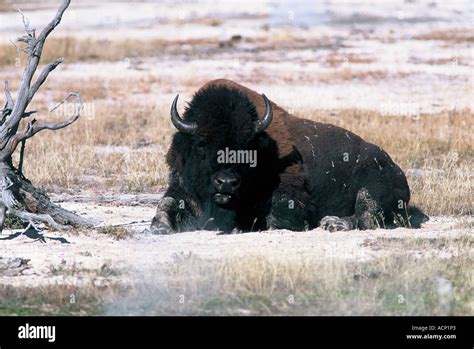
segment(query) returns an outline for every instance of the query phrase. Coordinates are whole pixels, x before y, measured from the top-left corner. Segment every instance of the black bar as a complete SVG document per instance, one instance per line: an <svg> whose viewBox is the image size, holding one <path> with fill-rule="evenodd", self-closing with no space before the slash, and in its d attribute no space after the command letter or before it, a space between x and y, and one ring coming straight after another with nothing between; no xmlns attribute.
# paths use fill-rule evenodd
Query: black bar
<svg viewBox="0 0 474 349"><path fill-rule="evenodd" d="M312 347L325 347L322 343L331 343L330 347L337 345L344 345L352 348L355 345L376 345L382 348L392 347L403 348L473 348L473 317L0 317L0 348L5 349L21 347L63 347L70 345L98 346L125 345L150 344L150 347L158 347L168 343L182 344L189 341L195 344L219 343L223 345L237 343L248 344L276 342L280 344L313 343ZM48 338L38 339L19 339L20 325L24 335L27 323L31 331L31 326L55 326L55 342L48 342ZM449 336L455 335L455 339L444 338L434 339L434 335ZM409 339L407 335L427 336L419 339Z"/></svg>

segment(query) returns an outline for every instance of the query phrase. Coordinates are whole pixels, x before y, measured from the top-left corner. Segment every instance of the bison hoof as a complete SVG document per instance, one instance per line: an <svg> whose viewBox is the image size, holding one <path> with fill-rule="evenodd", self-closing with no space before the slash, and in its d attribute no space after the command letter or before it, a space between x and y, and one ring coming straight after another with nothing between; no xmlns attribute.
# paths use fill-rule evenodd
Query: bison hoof
<svg viewBox="0 0 474 349"><path fill-rule="evenodd" d="M348 221L344 219L340 218L336 216L326 216L321 220L320 225L321 228L330 232L341 231L346 231L351 230L351 227Z"/></svg>
<svg viewBox="0 0 474 349"><path fill-rule="evenodd" d="M167 224L163 222L161 222L159 223L151 226L150 231L153 234L159 235L163 235L172 234L173 232L173 230L170 225Z"/></svg>

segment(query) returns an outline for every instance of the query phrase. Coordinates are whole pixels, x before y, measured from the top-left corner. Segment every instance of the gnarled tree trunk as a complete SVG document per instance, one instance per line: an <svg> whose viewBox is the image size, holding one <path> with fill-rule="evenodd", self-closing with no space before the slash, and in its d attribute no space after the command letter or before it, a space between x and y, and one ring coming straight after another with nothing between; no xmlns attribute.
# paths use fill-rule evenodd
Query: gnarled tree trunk
<svg viewBox="0 0 474 349"><path fill-rule="evenodd" d="M29 29L29 21L22 15L26 34L17 40L25 44L25 46L17 49L27 55L27 62L15 100L9 91L8 82L5 81L4 91L6 99L5 107L0 112L0 232L3 227L7 214L16 216L35 227L35 223L42 222L57 230L69 229L73 226L89 226L90 224L87 220L52 203L45 192L35 187L22 175L23 157L26 140L43 130L57 130L68 126L73 123L79 118L82 107L82 102L78 93L71 93L58 106L72 98L76 98L76 107L75 114L69 119L59 123L46 123L40 122L33 118L28 124L24 131L18 132L20 123L23 118L30 118L35 112L25 111L35 94L47 78L50 72L63 62L62 57L45 66L34 83L33 78L39 63L44 45L48 36L60 22L64 12L70 4L70 0L64 0L54 18L43 30L37 38L34 29ZM12 155L21 143L20 159L18 169L13 165Z"/></svg>

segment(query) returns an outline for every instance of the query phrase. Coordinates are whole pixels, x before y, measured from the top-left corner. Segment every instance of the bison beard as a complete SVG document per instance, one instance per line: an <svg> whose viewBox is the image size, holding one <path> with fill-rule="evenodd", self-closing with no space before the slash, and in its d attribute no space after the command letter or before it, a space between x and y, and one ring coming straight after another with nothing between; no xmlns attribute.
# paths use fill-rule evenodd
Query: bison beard
<svg viewBox="0 0 474 349"><path fill-rule="evenodd" d="M415 207L409 207L410 191L404 173L381 148L365 141L351 132L335 126L294 117L258 93L229 80L214 80L202 87L195 95L181 118L176 110L177 98L173 102L171 113L173 123L179 131L175 134L167 156L167 162L171 171L168 188L159 204L150 231L159 234L196 230L219 230L225 233L271 229L305 230L319 226L330 231L358 229L388 228L400 225L417 227L429 218ZM217 152L226 149L256 151L259 162L254 168L246 164L222 164L217 161Z"/></svg>

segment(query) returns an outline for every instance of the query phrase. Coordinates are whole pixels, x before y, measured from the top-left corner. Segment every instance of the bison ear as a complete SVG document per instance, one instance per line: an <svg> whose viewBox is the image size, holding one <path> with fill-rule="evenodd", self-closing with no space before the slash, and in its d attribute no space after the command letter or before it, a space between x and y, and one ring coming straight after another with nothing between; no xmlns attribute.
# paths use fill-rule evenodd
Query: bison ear
<svg viewBox="0 0 474 349"><path fill-rule="evenodd" d="M263 120L257 120L255 123L255 133L260 133L265 131L271 123L272 122L273 114L271 102L268 99L263 93L262 95L266 108L265 113L262 119Z"/></svg>

